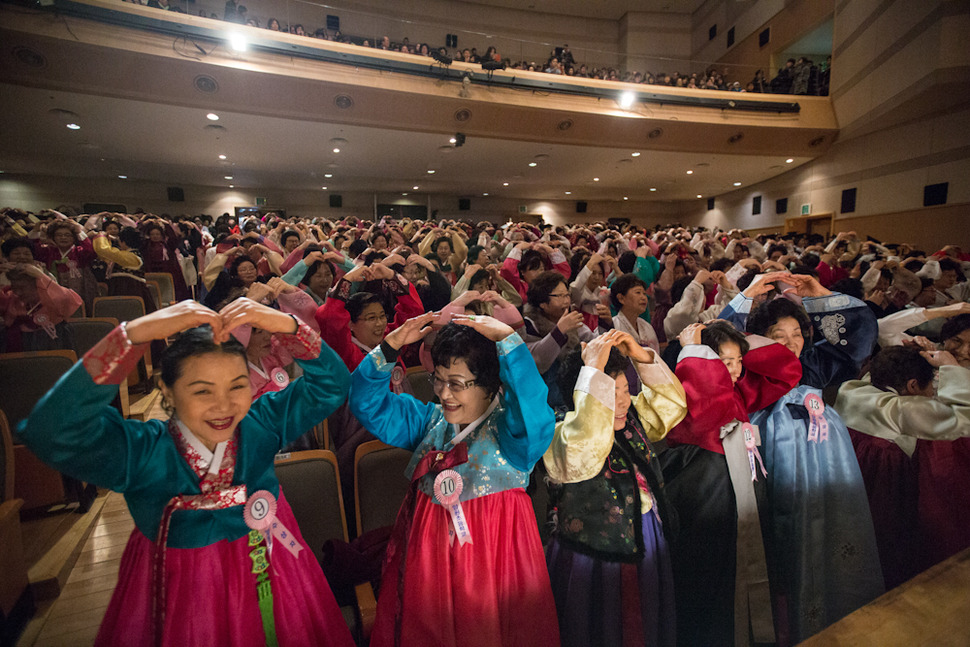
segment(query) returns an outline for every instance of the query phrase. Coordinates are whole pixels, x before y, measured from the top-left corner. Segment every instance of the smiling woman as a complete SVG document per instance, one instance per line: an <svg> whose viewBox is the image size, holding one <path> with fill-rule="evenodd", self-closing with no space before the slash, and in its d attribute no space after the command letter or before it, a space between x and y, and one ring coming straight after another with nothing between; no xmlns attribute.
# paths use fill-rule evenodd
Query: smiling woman
<svg viewBox="0 0 970 647"><path fill-rule="evenodd" d="M392 533L371 645L422 644L445 646L461 644L490 645L559 645L555 608L531 501L525 491L531 470L551 441L555 418L546 403L546 390L526 346L510 327L489 316L459 315L438 332L432 350L435 367L432 380L441 404L425 404L408 395L393 394L387 387L400 349L426 338L437 315L431 312L405 321L361 361L352 377L350 405L355 416L380 440L415 452L406 472L412 483Z"/></svg>
<svg viewBox="0 0 970 647"><path fill-rule="evenodd" d="M347 395L348 371L312 329L290 316L242 297L217 313L195 302L184 302L120 325L82 358L37 405L19 430L22 439L42 460L67 474L123 493L136 525L123 554L117 586L98 635L97 644L129 645L262 645L267 643L353 645L328 584L311 550L307 550L273 469L273 458L282 447L328 416ZM162 389L171 420L141 422L123 419L111 405L120 383L143 354L149 341L175 337L161 359ZM245 349L229 332L246 325L269 332L298 360L305 374L282 391L251 400ZM268 553L268 527L257 523L268 510L296 541Z"/></svg>

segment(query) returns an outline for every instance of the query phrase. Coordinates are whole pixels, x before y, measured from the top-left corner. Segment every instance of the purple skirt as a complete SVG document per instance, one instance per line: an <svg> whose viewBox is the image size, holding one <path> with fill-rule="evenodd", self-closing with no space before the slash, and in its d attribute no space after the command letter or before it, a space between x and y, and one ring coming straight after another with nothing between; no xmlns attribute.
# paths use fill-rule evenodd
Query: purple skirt
<svg viewBox="0 0 970 647"><path fill-rule="evenodd" d="M563 647L580 647L592 645L627 646L631 645L662 646L676 645L676 623L672 572L668 547L655 514L651 511L641 516L645 551L643 559L638 563L609 562L576 552L562 545L553 537L547 550L547 563L556 604ZM640 626L636 626L636 608L639 607Z"/></svg>

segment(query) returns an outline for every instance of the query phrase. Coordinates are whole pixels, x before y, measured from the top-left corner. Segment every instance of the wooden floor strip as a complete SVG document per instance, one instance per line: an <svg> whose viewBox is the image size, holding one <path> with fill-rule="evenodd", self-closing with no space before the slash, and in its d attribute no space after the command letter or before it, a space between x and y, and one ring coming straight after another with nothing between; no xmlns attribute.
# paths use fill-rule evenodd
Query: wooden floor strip
<svg viewBox="0 0 970 647"><path fill-rule="evenodd" d="M85 647L92 645L115 588L122 555L134 525L121 494L109 493L103 503L100 516L80 551L75 564L65 581L59 597L51 603L43 604L17 643L18 647L55 647L62 645Z"/></svg>

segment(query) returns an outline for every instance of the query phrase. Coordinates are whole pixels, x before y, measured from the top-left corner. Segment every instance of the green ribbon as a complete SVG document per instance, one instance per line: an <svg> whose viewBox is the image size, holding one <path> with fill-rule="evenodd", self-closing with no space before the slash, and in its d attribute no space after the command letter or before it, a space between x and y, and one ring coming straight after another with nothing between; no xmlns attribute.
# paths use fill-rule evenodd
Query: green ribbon
<svg viewBox="0 0 970 647"><path fill-rule="evenodd" d="M273 611L273 598L269 572L268 552L264 542L264 538L261 532L254 530L249 533L249 545L254 548L249 555L253 562L252 571L257 577L256 582L257 596L266 642L266 647L278 647L278 643L275 628L275 619Z"/></svg>

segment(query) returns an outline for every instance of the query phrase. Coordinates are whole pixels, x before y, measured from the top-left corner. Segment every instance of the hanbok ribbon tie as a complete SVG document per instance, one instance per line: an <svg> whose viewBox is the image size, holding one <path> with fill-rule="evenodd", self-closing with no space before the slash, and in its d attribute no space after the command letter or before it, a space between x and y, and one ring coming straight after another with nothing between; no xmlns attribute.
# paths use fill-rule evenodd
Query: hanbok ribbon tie
<svg viewBox="0 0 970 647"><path fill-rule="evenodd" d="M828 440L828 423L824 417L825 405L821 398L816 393L810 393L805 397L804 404L809 416L809 427L807 441L818 443Z"/></svg>
<svg viewBox="0 0 970 647"><path fill-rule="evenodd" d="M761 462L757 449L760 439L757 426L735 420L721 428L720 435L737 507L736 573L734 625L736 645L749 645L749 627L755 642L775 643L771 597L769 589L766 559L754 482L756 474L755 457Z"/></svg>

